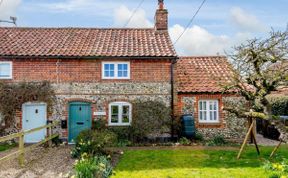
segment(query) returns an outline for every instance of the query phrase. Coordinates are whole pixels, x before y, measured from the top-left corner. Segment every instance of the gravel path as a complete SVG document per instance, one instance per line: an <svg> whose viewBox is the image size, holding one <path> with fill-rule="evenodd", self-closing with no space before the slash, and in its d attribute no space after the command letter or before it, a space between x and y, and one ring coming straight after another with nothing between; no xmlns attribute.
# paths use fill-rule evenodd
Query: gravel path
<svg viewBox="0 0 288 178"><path fill-rule="evenodd" d="M17 158L6 161L1 163L0 168L0 177L11 178L60 178L67 177L72 169L74 161L70 155L70 146L58 146L60 147L48 148L39 147L25 154L26 164L24 168L21 168L18 164Z"/></svg>
<svg viewBox="0 0 288 178"><path fill-rule="evenodd" d="M256 135L256 140L259 145L266 146L274 146L278 145L279 141L275 140L267 139L269 138L264 138L263 135L259 134Z"/></svg>

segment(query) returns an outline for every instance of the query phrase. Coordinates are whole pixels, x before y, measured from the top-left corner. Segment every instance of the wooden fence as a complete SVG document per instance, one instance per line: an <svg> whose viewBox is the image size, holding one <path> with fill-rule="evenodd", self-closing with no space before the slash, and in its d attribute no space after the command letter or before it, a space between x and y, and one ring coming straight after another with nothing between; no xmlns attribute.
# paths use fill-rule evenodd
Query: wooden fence
<svg viewBox="0 0 288 178"><path fill-rule="evenodd" d="M0 143L3 142L17 138L19 139L19 146L18 150L5 156L1 158L0 157L0 162L11 158L17 155L18 155L18 158L20 166L22 167L24 166L25 158L24 156L25 152L29 151L34 148L44 143L48 142L48 146L52 146L52 139L60 135L58 133L54 134L52 134L52 129L53 127L58 125L60 123L56 121L56 122L46 125L36 128L28 130L22 131L18 133L11 134L3 137L0 137ZM43 140L30 146L26 147L24 147L24 136L30 133L32 133L43 129L47 129L48 131L47 137Z"/></svg>

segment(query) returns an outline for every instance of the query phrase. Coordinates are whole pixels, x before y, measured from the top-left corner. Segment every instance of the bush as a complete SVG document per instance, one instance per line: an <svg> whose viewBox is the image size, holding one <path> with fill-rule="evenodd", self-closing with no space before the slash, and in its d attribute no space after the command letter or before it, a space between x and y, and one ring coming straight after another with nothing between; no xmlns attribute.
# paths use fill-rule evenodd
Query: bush
<svg viewBox="0 0 288 178"><path fill-rule="evenodd" d="M117 135L118 140L131 140L132 128L128 126L122 127L118 126L120 127L116 126L118 127L113 126L115 127L109 127L108 129L113 132L113 133Z"/></svg>
<svg viewBox="0 0 288 178"><path fill-rule="evenodd" d="M179 143L182 145L190 145L191 143L191 141L185 137L183 137L179 139Z"/></svg>
<svg viewBox="0 0 288 178"><path fill-rule="evenodd" d="M108 178L112 173L112 168L111 164L109 160L106 156L100 156L90 157L84 154L83 154L80 161L76 161L75 166L74 164L74 169L76 173L76 177L79 178Z"/></svg>
<svg viewBox="0 0 288 178"><path fill-rule="evenodd" d="M212 138L214 139L212 139L208 142L208 146L220 146L224 145L228 143L222 135L216 135L216 136Z"/></svg>
<svg viewBox="0 0 288 178"><path fill-rule="evenodd" d="M81 132L78 136L75 141L75 148L73 149L71 153L72 157L79 157L82 155L81 154L85 153L91 156L105 154L105 152L104 148L108 146L114 146L117 142L117 136L112 132L108 130L99 131L95 130L86 130Z"/></svg>
<svg viewBox="0 0 288 178"><path fill-rule="evenodd" d="M133 103L133 112L132 110L133 119L131 129L131 133L133 137L133 141L142 141L150 135L156 135L161 134L166 132L170 132L171 124L171 108L166 106L165 103L157 101L142 101L138 100L134 102Z"/></svg>
<svg viewBox="0 0 288 178"><path fill-rule="evenodd" d="M273 174L269 177L272 178L279 178L283 177L288 176L288 161L287 159L283 159L282 162L278 163L273 163L269 161L268 160L264 162L263 168L267 171L272 173Z"/></svg>
<svg viewBox="0 0 288 178"><path fill-rule="evenodd" d="M288 115L288 98L287 96L285 97L270 97L269 100L271 102L272 108L272 114L277 116L282 115Z"/></svg>
<svg viewBox="0 0 288 178"><path fill-rule="evenodd" d="M203 134L202 134L198 132L196 132L195 136L195 140L204 141L204 139Z"/></svg>

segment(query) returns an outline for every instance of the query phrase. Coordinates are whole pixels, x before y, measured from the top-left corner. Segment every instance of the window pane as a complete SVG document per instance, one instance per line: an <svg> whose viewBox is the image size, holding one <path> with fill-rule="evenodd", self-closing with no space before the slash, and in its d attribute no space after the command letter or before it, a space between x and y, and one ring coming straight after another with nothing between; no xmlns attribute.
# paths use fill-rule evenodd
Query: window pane
<svg viewBox="0 0 288 178"><path fill-rule="evenodd" d="M199 102L200 108L201 111L202 109L202 101Z"/></svg>
<svg viewBox="0 0 288 178"><path fill-rule="evenodd" d="M115 105L113 106L112 104L111 109L111 123L118 123L119 121L119 107Z"/></svg>
<svg viewBox="0 0 288 178"><path fill-rule="evenodd" d="M129 114L129 106L123 106L123 110L122 113L125 114Z"/></svg>
<svg viewBox="0 0 288 178"><path fill-rule="evenodd" d="M114 72L114 64L110 64L110 70L113 70Z"/></svg>
<svg viewBox="0 0 288 178"><path fill-rule="evenodd" d="M205 120L207 120L207 112L205 111L203 111L203 120L207 121Z"/></svg>
<svg viewBox="0 0 288 178"><path fill-rule="evenodd" d="M114 106L116 105L112 106L111 107L111 111L112 115L118 115L119 111L119 110L118 106Z"/></svg>
<svg viewBox="0 0 288 178"><path fill-rule="evenodd" d="M104 75L105 77L109 77L109 71L105 71Z"/></svg>
<svg viewBox="0 0 288 178"><path fill-rule="evenodd" d="M104 64L104 67L105 71L109 70L109 64Z"/></svg>
<svg viewBox="0 0 288 178"><path fill-rule="evenodd" d="M114 71L110 71L109 73L109 77L114 77Z"/></svg>
<svg viewBox="0 0 288 178"><path fill-rule="evenodd" d="M210 111L209 113L210 113L208 120L213 120L213 112Z"/></svg>
<svg viewBox="0 0 288 178"><path fill-rule="evenodd" d="M127 115L123 115L122 118L122 123L129 123L129 116Z"/></svg>
<svg viewBox="0 0 288 178"><path fill-rule="evenodd" d="M128 68L128 65L127 64L123 64L124 71L125 69L127 72Z"/></svg>
<svg viewBox="0 0 288 178"><path fill-rule="evenodd" d="M0 64L0 77L9 77L10 75L10 64L6 63L8 64L5 63L4 64Z"/></svg>
<svg viewBox="0 0 288 178"><path fill-rule="evenodd" d="M200 120L203 120L203 113L204 112L200 111Z"/></svg>
<svg viewBox="0 0 288 178"><path fill-rule="evenodd" d="M217 107L217 102L214 102L214 110L218 110L217 109L218 105Z"/></svg>
<svg viewBox="0 0 288 178"><path fill-rule="evenodd" d="M118 64L118 70L123 70L123 64Z"/></svg>
<svg viewBox="0 0 288 178"><path fill-rule="evenodd" d="M203 108L203 110L206 110L206 101L204 101L202 102Z"/></svg>
<svg viewBox="0 0 288 178"><path fill-rule="evenodd" d="M123 72L122 71L118 71L118 77L123 77Z"/></svg>
<svg viewBox="0 0 288 178"><path fill-rule="evenodd" d="M214 102L209 102L209 106L210 110L213 110L213 106Z"/></svg>
<svg viewBox="0 0 288 178"><path fill-rule="evenodd" d="M118 123L118 115L112 115L111 118L111 123Z"/></svg>
<svg viewBox="0 0 288 178"><path fill-rule="evenodd" d="M123 72L123 77L128 77L128 72L126 71Z"/></svg>
<svg viewBox="0 0 288 178"><path fill-rule="evenodd" d="M218 120L217 117L217 111L214 111L214 120Z"/></svg>

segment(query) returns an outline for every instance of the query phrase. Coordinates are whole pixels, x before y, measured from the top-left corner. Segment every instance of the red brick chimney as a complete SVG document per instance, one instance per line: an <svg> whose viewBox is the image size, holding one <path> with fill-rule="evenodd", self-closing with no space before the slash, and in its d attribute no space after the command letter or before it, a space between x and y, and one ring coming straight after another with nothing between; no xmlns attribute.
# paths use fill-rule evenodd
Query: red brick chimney
<svg viewBox="0 0 288 178"><path fill-rule="evenodd" d="M167 9L164 8L164 0L158 0L158 8L155 15L155 28L157 31L160 30L168 30L168 13Z"/></svg>

